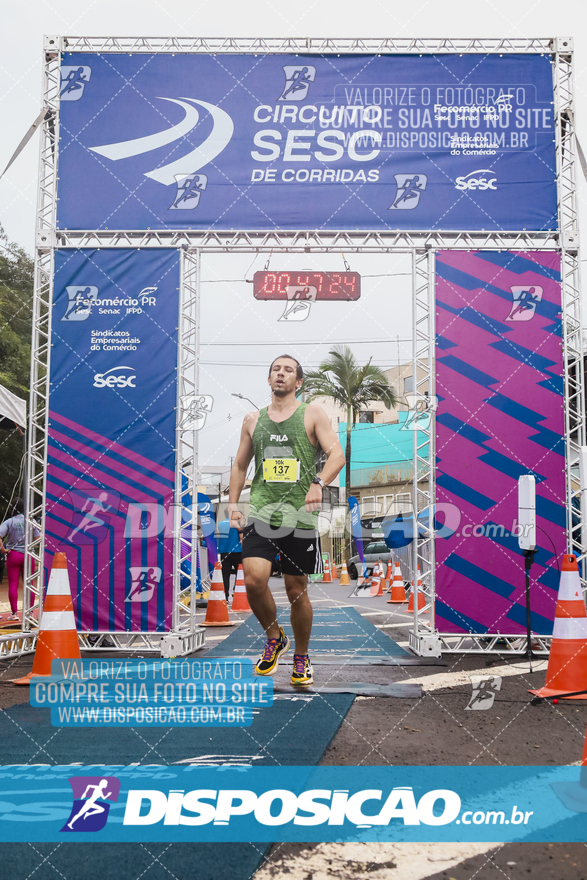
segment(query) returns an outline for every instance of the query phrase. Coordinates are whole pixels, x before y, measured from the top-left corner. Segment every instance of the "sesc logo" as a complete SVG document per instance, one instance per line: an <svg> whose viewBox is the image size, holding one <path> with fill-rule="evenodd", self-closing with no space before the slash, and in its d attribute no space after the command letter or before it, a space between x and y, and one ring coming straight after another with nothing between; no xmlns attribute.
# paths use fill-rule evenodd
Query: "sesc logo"
<svg viewBox="0 0 587 880"><path fill-rule="evenodd" d="M488 169L482 169L470 172L467 176L461 176L456 178L455 188L462 191L473 190L496 190L497 177L493 176L495 172Z"/></svg>
<svg viewBox="0 0 587 880"><path fill-rule="evenodd" d="M134 381L138 377L135 375L125 374L120 371L128 371L132 373L133 368L126 366L119 366L110 369L104 373L97 373L94 377L93 387L100 388L108 387L109 388L136 388Z"/></svg>

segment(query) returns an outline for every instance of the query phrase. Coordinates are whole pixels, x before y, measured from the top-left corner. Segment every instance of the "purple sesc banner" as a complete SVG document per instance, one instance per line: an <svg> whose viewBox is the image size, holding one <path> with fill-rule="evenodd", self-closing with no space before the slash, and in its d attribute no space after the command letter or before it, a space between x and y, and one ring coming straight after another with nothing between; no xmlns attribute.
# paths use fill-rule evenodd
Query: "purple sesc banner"
<svg viewBox="0 0 587 880"><path fill-rule="evenodd" d="M172 628L173 586L173 514L177 380L177 342L179 259L177 250L137 251L107 249L74 251L65 249L56 251L52 332L50 409L47 486L45 583L54 551L65 551L78 629L89 631L164 631Z"/></svg>
<svg viewBox="0 0 587 880"><path fill-rule="evenodd" d="M560 266L560 256L553 253L464 252L442 251L436 259L437 365L437 502L455 506L461 519L452 536L436 542L436 613L440 632L516 633L525 631L524 559L517 540L517 482L520 475L531 473L536 478L537 552L531 572L532 631L551 634L559 580L555 557L565 552L566 511Z"/></svg>

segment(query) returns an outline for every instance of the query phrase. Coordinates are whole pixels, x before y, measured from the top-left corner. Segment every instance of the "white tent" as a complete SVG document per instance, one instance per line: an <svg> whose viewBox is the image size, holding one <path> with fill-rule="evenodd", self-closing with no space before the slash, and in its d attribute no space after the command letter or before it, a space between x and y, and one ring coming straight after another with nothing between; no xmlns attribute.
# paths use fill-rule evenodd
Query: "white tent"
<svg viewBox="0 0 587 880"><path fill-rule="evenodd" d="M26 428L26 401L22 400L2 386L0 384L0 427L6 428L11 426L5 422L7 420L22 428Z"/></svg>

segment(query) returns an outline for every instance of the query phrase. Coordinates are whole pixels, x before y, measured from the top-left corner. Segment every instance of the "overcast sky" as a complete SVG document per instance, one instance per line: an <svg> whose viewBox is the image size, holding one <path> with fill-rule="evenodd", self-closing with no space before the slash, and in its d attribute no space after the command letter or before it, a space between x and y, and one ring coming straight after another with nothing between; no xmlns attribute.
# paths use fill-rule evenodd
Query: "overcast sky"
<svg viewBox="0 0 587 880"><path fill-rule="evenodd" d="M463 0L414 0L408 5L382 0L364 0L359 4L343 4L338 0L297 0L291 3L256 0L252 3L210 0L74 0L28 0L18 5L2 0L3 53L2 60L0 170L40 110L43 34L98 36L286 36L343 37L527 37L574 36L575 45L575 79L578 134L587 152L587 106L585 84L587 14L584 2L573 0L558 4L548 0ZM307 321L289 325L278 321L281 304L254 301L248 278L265 264L266 256L239 255L205 258L203 268L201 391L214 396L214 408L201 435L202 462L225 464L235 452L241 419L248 405L231 395L239 392L261 405L267 404L266 369L271 359L287 349L309 367L318 364L333 343L348 342L362 361L369 357L385 368L409 357L410 307L409 260L405 257L348 257L353 270L363 273L363 294L359 303L315 304ZM0 182L0 222L9 236L33 253L38 152L36 136ZM272 256L271 269L343 269L340 256ZM584 215L586 184L579 170L579 202Z"/></svg>

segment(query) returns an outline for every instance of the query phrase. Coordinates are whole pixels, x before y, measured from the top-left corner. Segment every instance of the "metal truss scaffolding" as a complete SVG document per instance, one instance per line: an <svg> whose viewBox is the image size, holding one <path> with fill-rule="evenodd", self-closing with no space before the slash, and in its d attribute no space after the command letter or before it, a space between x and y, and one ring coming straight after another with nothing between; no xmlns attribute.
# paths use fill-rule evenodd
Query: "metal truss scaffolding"
<svg viewBox="0 0 587 880"><path fill-rule="evenodd" d="M525 639L519 635L497 634L437 633L435 622L435 561L434 544L435 462L434 253L441 249L475 250L560 251L562 270L568 549L585 559L587 550L582 541L578 452L585 443L585 412L575 169L575 122L573 112L572 39L444 39L192 38L70 37L46 36L43 101L46 112L41 135L35 274L28 459L27 565L22 636L0 637L0 657L32 651L42 600L45 495L53 256L57 248L179 248L183 250L179 331L174 540L175 561L172 633L80 633L84 648L101 650L107 637L118 650L161 650L169 656L190 652L203 645L203 632L196 627L194 594L189 606L181 587L186 578L195 582L195 541L190 540L197 524L197 435L193 418L198 392L199 261L204 253L411 253L413 263L413 375L416 380L417 427L413 439L413 504L414 528L414 570L420 565L427 623L416 605L409 646L419 654L437 655L442 651L477 652L525 652ZM471 53L485 54L542 53L553 58L559 223L559 231L372 231L276 230L272 231L84 230L57 230L55 225L57 157L59 137L59 71L62 52L113 53L248 53L382 54ZM549 637L539 637L541 651L548 651Z"/></svg>
<svg viewBox="0 0 587 880"><path fill-rule="evenodd" d="M413 537L412 541L414 614L413 629L410 633L410 646L418 655L440 656L440 646L435 626L435 531L434 527L435 493L435 365L434 361L435 337L434 252L414 250L412 258L412 364L413 389L411 426L413 438L413 478L412 487ZM424 594L424 605L419 609L419 592ZM429 611L429 618L426 623L421 615Z"/></svg>
<svg viewBox="0 0 587 880"><path fill-rule="evenodd" d="M554 93L555 97L558 174L558 199L562 280L564 376L565 386L566 481L567 491L567 551L575 554L584 561L587 550L582 526L579 457L580 448L586 444L584 373L584 351L582 327L578 215L576 199L575 152L575 122L573 106L573 83L572 54L564 51L564 46L560 46L555 67ZM585 564L579 566L585 591Z"/></svg>

